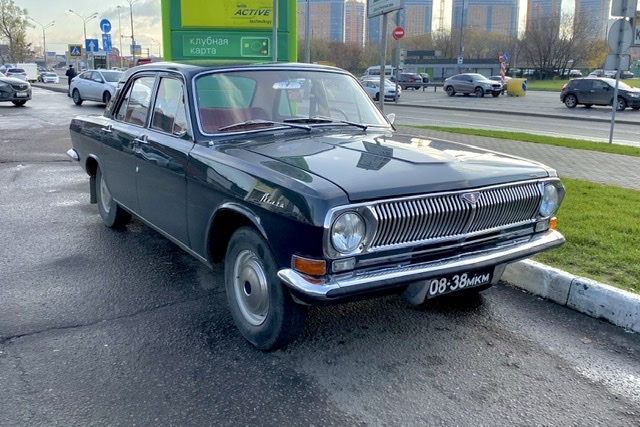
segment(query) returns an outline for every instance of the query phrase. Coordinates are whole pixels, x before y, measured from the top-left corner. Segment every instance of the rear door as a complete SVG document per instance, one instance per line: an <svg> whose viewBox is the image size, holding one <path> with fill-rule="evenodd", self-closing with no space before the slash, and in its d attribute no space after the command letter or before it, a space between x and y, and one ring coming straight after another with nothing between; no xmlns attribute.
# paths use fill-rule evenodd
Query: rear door
<svg viewBox="0 0 640 427"><path fill-rule="evenodd" d="M103 131L104 152L100 161L105 179L114 199L131 211L139 214L139 205L137 195L137 161L136 152L140 138L144 136L152 90L156 77L152 72L133 77L123 89L123 94L117 101L114 110L112 125Z"/></svg>

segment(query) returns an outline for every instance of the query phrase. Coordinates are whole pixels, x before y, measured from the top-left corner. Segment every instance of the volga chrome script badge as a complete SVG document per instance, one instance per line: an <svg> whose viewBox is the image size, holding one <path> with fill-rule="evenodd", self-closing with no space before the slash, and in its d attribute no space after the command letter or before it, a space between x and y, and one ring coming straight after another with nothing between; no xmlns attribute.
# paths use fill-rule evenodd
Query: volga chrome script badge
<svg viewBox="0 0 640 427"><path fill-rule="evenodd" d="M480 193L478 192L472 192L470 193L462 193L460 197L461 197L461 199L472 205L475 205L478 201L480 197Z"/></svg>

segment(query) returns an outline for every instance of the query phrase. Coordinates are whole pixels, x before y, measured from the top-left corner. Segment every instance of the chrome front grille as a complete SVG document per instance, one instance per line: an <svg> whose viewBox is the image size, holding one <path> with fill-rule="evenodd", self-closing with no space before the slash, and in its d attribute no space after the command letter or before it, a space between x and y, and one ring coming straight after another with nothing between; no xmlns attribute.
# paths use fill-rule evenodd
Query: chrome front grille
<svg viewBox="0 0 640 427"><path fill-rule="evenodd" d="M373 250L398 245L462 238L466 235L492 231L498 229L532 222L536 217L541 197L540 185L535 182L522 184L434 195L380 203L370 206L377 221L377 227L368 250ZM473 195L478 198L475 203L468 202L462 194Z"/></svg>
<svg viewBox="0 0 640 427"><path fill-rule="evenodd" d="M22 84L11 84L12 87L16 90L25 90L29 88L28 84L24 83Z"/></svg>

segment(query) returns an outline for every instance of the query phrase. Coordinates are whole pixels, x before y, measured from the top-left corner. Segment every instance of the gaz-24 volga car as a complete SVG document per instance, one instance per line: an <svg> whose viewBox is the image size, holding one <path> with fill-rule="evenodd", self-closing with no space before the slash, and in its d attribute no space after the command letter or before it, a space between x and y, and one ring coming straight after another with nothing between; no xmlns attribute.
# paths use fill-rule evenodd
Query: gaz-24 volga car
<svg viewBox="0 0 640 427"><path fill-rule="evenodd" d="M555 229L557 212L565 191L554 170L538 163L453 142L401 134L394 127L392 117L385 117L352 75L338 68L307 64L277 64L216 66L152 63L127 70L103 114L75 117L69 126L73 148L67 152L89 175L90 197L107 227L125 227L133 215L209 266L223 262L227 302L240 333L259 350L272 350L292 342L302 330L307 307L397 293L413 304L454 292L476 293L496 283L509 263L561 245L565 238Z"/></svg>

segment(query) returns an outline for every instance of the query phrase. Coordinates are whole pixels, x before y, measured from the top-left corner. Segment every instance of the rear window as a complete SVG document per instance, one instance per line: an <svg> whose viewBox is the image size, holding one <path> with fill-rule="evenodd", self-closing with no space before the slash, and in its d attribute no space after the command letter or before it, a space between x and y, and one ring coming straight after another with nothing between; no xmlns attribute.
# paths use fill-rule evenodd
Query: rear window
<svg viewBox="0 0 640 427"><path fill-rule="evenodd" d="M7 70L8 73L25 73L25 70L21 68L12 68Z"/></svg>

